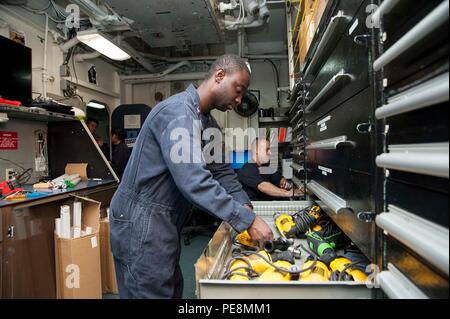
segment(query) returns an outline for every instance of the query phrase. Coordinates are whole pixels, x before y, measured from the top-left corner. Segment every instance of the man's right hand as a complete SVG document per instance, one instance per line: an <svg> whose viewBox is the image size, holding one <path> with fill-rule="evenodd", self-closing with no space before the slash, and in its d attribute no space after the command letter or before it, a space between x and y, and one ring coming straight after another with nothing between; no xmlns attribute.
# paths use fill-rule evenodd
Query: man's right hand
<svg viewBox="0 0 450 319"><path fill-rule="evenodd" d="M304 196L304 189L302 188L295 188L294 191L294 196L297 197Z"/></svg>
<svg viewBox="0 0 450 319"><path fill-rule="evenodd" d="M252 224L248 229L248 232L251 237L252 241L256 244L262 249L263 245L266 240L273 240L273 234L270 228L266 222L261 218L261 217L257 216L256 217Z"/></svg>

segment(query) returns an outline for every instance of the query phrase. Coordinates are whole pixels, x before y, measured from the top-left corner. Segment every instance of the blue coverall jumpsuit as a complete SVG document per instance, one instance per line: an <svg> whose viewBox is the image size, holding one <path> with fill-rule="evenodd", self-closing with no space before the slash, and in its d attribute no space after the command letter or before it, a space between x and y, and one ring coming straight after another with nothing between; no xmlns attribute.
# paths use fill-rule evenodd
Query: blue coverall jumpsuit
<svg viewBox="0 0 450 319"><path fill-rule="evenodd" d="M182 298L183 279L179 265L180 251L180 232L188 217L189 208L192 204L227 222L238 232L246 230L254 221L256 215L242 205L251 203L229 164L212 163L207 165L202 156L195 155L201 147L201 143L194 143L194 139L201 139L195 133L194 121L201 121L203 130L212 127L218 127L217 123L210 114L202 114L199 110L200 98L195 88L192 84L186 91L173 96L157 105L148 116L142 128L118 189L111 202L110 221L110 234L111 246L115 262L120 298ZM180 140L172 140L171 131L181 128L187 129L193 157L197 157L193 163L174 163L171 159L171 150Z"/></svg>

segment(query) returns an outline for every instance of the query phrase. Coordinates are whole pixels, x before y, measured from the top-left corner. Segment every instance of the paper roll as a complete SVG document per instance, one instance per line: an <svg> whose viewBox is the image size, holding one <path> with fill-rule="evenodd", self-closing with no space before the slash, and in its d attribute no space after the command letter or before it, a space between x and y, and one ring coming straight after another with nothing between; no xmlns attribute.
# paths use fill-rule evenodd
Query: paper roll
<svg viewBox="0 0 450 319"><path fill-rule="evenodd" d="M80 178L80 175L78 174L72 174L74 175L67 176L64 180L72 182Z"/></svg>
<svg viewBox="0 0 450 319"><path fill-rule="evenodd" d="M76 239L81 237L81 228L79 227L74 227L73 230L73 238Z"/></svg>
<svg viewBox="0 0 450 319"><path fill-rule="evenodd" d="M67 174L63 174L65 175L62 175L58 177L53 180L52 179L52 183L55 183L56 184L64 181L65 178L69 176Z"/></svg>
<svg viewBox="0 0 450 319"><path fill-rule="evenodd" d="M66 239L71 239L71 221L70 210L70 206L64 205L66 206L61 206L61 217L60 215L61 221L61 236L59 237Z"/></svg>
<svg viewBox="0 0 450 319"><path fill-rule="evenodd" d="M77 178L77 179L70 181L75 187L81 180L81 178Z"/></svg>
<svg viewBox="0 0 450 319"><path fill-rule="evenodd" d="M55 220L55 232L58 237L61 237L61 220L62 219L58 218L56 219Z"/></svg>
<svg viewBox="0 0 450 319"><path fill-rule="evenodd" d="M73 215L73 226L81 229L81 225L82 207L82 202L74 202Z"/></svg>

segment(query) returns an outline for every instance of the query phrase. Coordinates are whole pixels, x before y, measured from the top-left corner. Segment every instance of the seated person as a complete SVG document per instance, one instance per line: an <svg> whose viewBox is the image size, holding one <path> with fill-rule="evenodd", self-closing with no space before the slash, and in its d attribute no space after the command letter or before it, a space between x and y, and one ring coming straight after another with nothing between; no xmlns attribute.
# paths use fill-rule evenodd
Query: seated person
<svg viewBox="0 0 450 319"><path fill-rule="evenodd" d="M285 179L278 170L275 174L261 174L260 168L270 162L270 157L271 153L270 148L270 142L265 139L256 139L252 146L252 161L244 165L242 169L238 171L238 178L244 189L252 201L262 201L285 200L294 196L303 196L304 191L300 189L292 189L292 184Z"/></svg>
<svg viewBox="0 0 450 319"><path fill-rule="evenodd" d="M125 137L125 132L120 129L113 129L111 133L112 137L111 136L112 146L112 160L111 165L119 179L121 179L129 159L131 153L129 147L124 143Z"/></svg>

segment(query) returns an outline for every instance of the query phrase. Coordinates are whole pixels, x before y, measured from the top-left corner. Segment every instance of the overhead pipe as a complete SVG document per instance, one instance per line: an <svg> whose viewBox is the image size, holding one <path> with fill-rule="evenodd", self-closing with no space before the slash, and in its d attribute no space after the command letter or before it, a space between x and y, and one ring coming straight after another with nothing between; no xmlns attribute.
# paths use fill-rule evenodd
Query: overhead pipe
<svg viewBox="0 0 450 319"><path fill-rule="evenodd" d="M140 75L135 75L125 76L121 77L121 79L126 80L132 80L136 79L138 80L147 79L145 80L163 78L184 66L192 67L192 64L188 61L183 61L169 67L165 70L163 72L157 73L148 74Z"/></svg>
<svg viewBox="0 0 450 319"><path fill-rule="evenodd" d="M185 66L190 67L192 67L192 64L188 61L184 61L177 63L178 64L172 66L168 68L164 71L160 73L155 75L156 77L160 76L164 76L171 73L180 68Z"/></svg>
<svg viewBox="0 0 450 319"><path fill-rule="evenodd" d="M249 59L250 60L252 60L271 59L272 60L286 60L288 59L288 55L282 54L273 54L269 55L246 55L242 57Z"/></svg>
<svg viewBox="0 0 450 319"><path fill-rule="evenodd" d="M110 25L129 25L124 21L123 21L116 15L111 15L106 12L96 5L96 4L89 0L72 0L70 1L79 6L84 11L93 19L105 26Z"/></svg>
<svg viewBox="0 0 450 319"><path fill-rule="evenodd" d="M94 52L86 53L75 54L73 58L75 62L81 63L85 61L85 60L89 60L93 59L98 58L102 55L100 54L102 53L95 51Z"/></svg>
<svg viewBox="0 0 450 319"><path fill-rule="evenodd" d="M236 30L242 28L252 28L259 27L263 25L269 21L270 17L270 12L267 6L267 0L242 0L244 8L248 15L239 22L233 21L225 21L225 27L229 30Z"/></svg>
<svg viewBox="0 0 450 319"><path fill-rule="evenodd" d="M124 81L125 83L134 84L156 83L159 82L182 81L204 80L208 74L204 72L193 72L191 73L168 74L164 76L157 77L150 75L138 75L120 76L120 80Z"/></svg>
<svg viewBox="0 0 450 319"><path fill-rule="evenodd" d="M225 25L226 29L231 31L233 30L237 30L241 28L252 28L259 27L265 24L266 22L267 21L261 18L257 19L256 20L254 16L248 16L250 17L245 17L242 22L238 23L237 23L233 21L225 21Z"/></svg>
<svg viewBox="0 0 450 319"><path fill-rule="evenodd" d="M154 60L165 61L163 62L173 63L185 61L195 62L196 61L215 61L220 56L206 56L184 57L166 57L148 53L138 52L144 57L149 58ZM245 55L244 53L243 57L251 60L269 59L276 60L284 60L288 59L288 56L284 54L257 55Z"/></svg>
<svg viewBox="0 0 450 319"><path fill-rule="evenodd" d="M191 62L196 61L208 61L208 60L212 61L216 60L219 56L206 56L186 57L166 57L148 53L139 52L139 54L143 56L154 60L158 60L160 61L176 63L176 62L189 61Z"/></svg>
<svg viewBox="0 0 450 319"><path fill-rule="evenodd" d="M49 22L49 17L47 13L45 15L46 18L45 23L44 50L43 60L42 75L42 87L43 85L42 92L42 97L47 100L47 80L48 82L47 75L47 62L48 42Z"/></svg>
<svg viewBox="0 0 450 319"><path fill-rule="evenodd" d="M77 37L74 37L72 38L64 43L63 43L59 45L60 49L65 53L67 53L69 50L80 42Z"/></svg>
<svg viewBox="0 0 450 319"><path fill-rule="evenodd" d="M124 39L120 36L118 36L113 39L113 42L125 51L139 64L148 71L152 73L156 72L156 68L143 56L135 49L125 41L121 41Z"/></svg>

